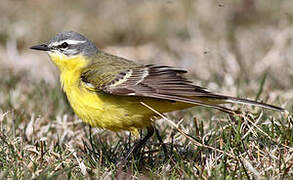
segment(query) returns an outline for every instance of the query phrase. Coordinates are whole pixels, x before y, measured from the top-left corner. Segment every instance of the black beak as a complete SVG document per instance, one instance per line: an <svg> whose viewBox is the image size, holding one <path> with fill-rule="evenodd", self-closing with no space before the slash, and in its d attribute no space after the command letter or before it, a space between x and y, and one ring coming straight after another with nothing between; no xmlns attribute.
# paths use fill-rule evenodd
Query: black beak
<svg viewBox="0 0 293 180"><path fill-rule="evenodd" d="M47 44L40 44L42 45L38 45L30 47L30 49L38 50L45 51L49 51L50 49Z"/></svg>

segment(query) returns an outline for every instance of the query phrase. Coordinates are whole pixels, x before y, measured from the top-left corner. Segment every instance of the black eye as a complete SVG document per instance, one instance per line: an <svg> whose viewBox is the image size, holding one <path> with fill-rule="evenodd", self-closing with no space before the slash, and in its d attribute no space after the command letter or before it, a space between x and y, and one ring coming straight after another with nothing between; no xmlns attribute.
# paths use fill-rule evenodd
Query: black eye
<svg viewBox="0 0 293 180"><path fill-rule="evenodd" d="M67 48L69 46L67 42L64 42L58 47L63 48Z"/></svg>

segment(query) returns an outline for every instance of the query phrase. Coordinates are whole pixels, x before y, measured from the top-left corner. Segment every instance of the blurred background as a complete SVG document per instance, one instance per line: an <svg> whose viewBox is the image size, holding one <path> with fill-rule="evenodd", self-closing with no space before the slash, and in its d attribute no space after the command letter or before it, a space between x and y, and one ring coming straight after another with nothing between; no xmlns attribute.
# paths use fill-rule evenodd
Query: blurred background
<svg viewBox="0 0 293 180"><path fill-rule="evenodd" d="M25 73L27 82L43 80L54 85L58 81L56 68L50 62L46 54L29 50L30 46L48 41L58 32L69 30L80 32L93 41L100 48L110 53L132 59L142 63L166 64L184 68L190 71L197 84L208 86L210 89L229 94L243 96L256 94L262 79L266 76L266 82L264 88L264 95L270 94L272 99L279 95L287 99L293 99L293 64L292 60L293 14L293 0L220 0L216 1L198 0L164 0L134 1L130 0L120 1L111 0L103 1L75 1L65 0L61 2L57 0L5 0L0 2L0 65L2 77L18 72ZM238 93L239 88L246 88L241 90L241 94Z"/></svg>
<svg viewBox="0 0 293 180"><path fill-rule="evenodd" d="M136 0L82 0L0 0L0 153L0 164L4 175L12 168L19 168L19 177L28 171L37 176L51 163L53 171L59 162L60 157L66 157L65 164L79 166L75 171L81 172L80 177L86 174L85 167L79 160L90 155L84 151L84 139L88 139L87 127L72 113L62 93L58 79L58 70L50 61L46 53L29 50L30 46L47 42L59 32L70 30L80 32L95 43L97 47L109 53L127 58L140 63L164 64L183 68L189 71L188 75L198 85L204 86L212 91L232 96L237 96L260 100L283 107L292 112L293 86L293 0ZM208 141L208 145L217 147L224 137L219 130L230 122L225 114L203 108L193 108L196 115L192 115L184 123L192 133L199 121L206 133L213 132L219 133L212 144ZM256 160L254 164L262 174L273 165L275 175L279 176L279 170L284 170L284 174L290 172L277 163L283 163L286 168L288 160L277 159L275 163L269 157L266 164L262 161L278 151L277 157L290 157L292 166L292 152L287 154L280 150L276 151L274 146L269 152ZM280 113L276 113L274 117L264 116L261 121L266 124L265 129L270 131L266 134L273 135L284 143L292 141L291 125L287 122L277 122L288 129L286 131L281 128L277 131L270 127L274 119L282 119ZM127 136L116 136L111 132L95 130L95 137L115 148L115 142L121 142L121 137L127 140ZM173 142L173 131L169 124L165 126L159 126L161 131L166 126L165 142ZM177 122L185 115L190 115L189 111L169 115ZM182 159L202 163L211 161L194 159L198 157L191 150L191 157ZM46 142L48 150L43 157L39 146L41 142ZM114 159L120 152L115 156L106 147L102 154ZM87 171L91 170L90 162L85 161ZM222 172L215 166L215 177ZM262 139L260 148L267 150ZM78 152L77 156L70 156L74 150ZM252 140L247 138L248 145L253 145ZM204 158L213 157L202 152ZM209 163L203 171L210 171ZM259 152L258 146L250 151ZM174 140L178 144L184 141L177 141L181 136ZM242 169L238 162L234 167ZM55 169L63 169L59 165ZM10 142L14 146L7 146ZM28 173L26 177L33 177Z"/></svg>

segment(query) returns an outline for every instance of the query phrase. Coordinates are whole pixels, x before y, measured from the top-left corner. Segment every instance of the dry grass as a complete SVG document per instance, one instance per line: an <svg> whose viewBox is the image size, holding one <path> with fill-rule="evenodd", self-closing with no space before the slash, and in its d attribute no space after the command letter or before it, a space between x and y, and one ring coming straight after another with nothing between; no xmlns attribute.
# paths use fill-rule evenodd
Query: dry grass
<svg viewBox="0 0 293 180"><path fill-rule="evenodd" d="M291 179L293 175L293 128L292 110L293 88L293 53L293 2L289 0L278 1L270 0L230 0L214 1L210 0L178 1L170 0L152 1L78 1L74 2L67 0L62 2L55 0L35 1L37 0L17 1L4 0L0 2L0 162L0 179L84 179L99 179L121 178L130 179L178 179L187 178L216 179L263 179L267 178L282 179ZM140 158L122 164L121 161L135 141L135 138L124 132L118 133L90 128L74 115L59 87L58 80L58 72L45 55L28 50L29 46L46 41L56 33L64 30L74 30L83 33L105 51L145 63L167 64L188 69L196 84L205 86L214 91L229 95L247 97L260 100L286 108L290 114L283 114L250 107L238 106L233 107L242 110L242 116L230 117L220 112L204 108L194 108L179 112L170 113L156 123L168 150L167 159L157 138L153 137L144 148Z"/></svg>

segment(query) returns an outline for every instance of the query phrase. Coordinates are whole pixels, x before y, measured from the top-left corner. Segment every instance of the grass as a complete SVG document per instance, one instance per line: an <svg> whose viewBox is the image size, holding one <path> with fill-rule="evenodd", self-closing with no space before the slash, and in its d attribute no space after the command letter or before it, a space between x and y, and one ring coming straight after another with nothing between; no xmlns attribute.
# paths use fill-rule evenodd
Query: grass
<svg viewBox="0 0 293 180"><path fill-rule="evenodd" d="M293 5L291 0L276 1L272 0L233 0L211 1L206 0L158 1L117 1L113 0L101 1L76 1L64 0L61 5L58 0L42 1L4 1L0 5L0 179L161 179L293 179L293 119L292 115L293 83L292 65L293 30ZM94 41L97 46L110 53L136 60L141 63L164 64L185 68L190 72L189 76L197 84L208 88L212 91L233 96L246 97L284 107L289 113L280 113L247 106L233 105L233 109L242 113L235 117L215 110L197 107L182 111L165 114L161 120L156 121L156 126L168 151L167 156L157 136L153 136L142 150L140 156L126 162L122 161L130 149L138 139L127 132L114 133L106 130L91 128L75 116L58 84L58 73L49 62L47 56L27 50L31 46L49 40L54 34L64 30L74 30L82 33ZM141 136L145 135L147 131L141 130Z"/></svg>
<svg viewBox="0 0 293 180"><path fill-rule="evenodd" d="M280 113L249 108L239 116L229 116L223 113L196 108L192 110L196 114L205 113L211 117L210 122L203 118L197 119L192 113L181 113L186 116L176 120L181 114L175 113L163 121L159 121L157 125L168 151L166 158L161 144L155 135L143 149L139 158L132 159L126 163L122 161L136 140L131 135L124 133L116 133L89 128L70 112L65 98L59 88L52 87L44 82L35 83L29 88L19 85L26 83L25 73L14 75L5 72L7 79L1 79L1 86L4 90L3 94L9 94L1 106L0 123L0 175L1 179L11 178L16 179L58 179L109 178L158 178L163 179L167 177L173 179L184 178L241 179L268 178L289 179L292 175L292 165L293 125L292 114L286 116ZM24 104L11 107L16 99L20 99ZM7 112L3 109L12 109ZM43 87L40 91L39 87Z"/></svg>

